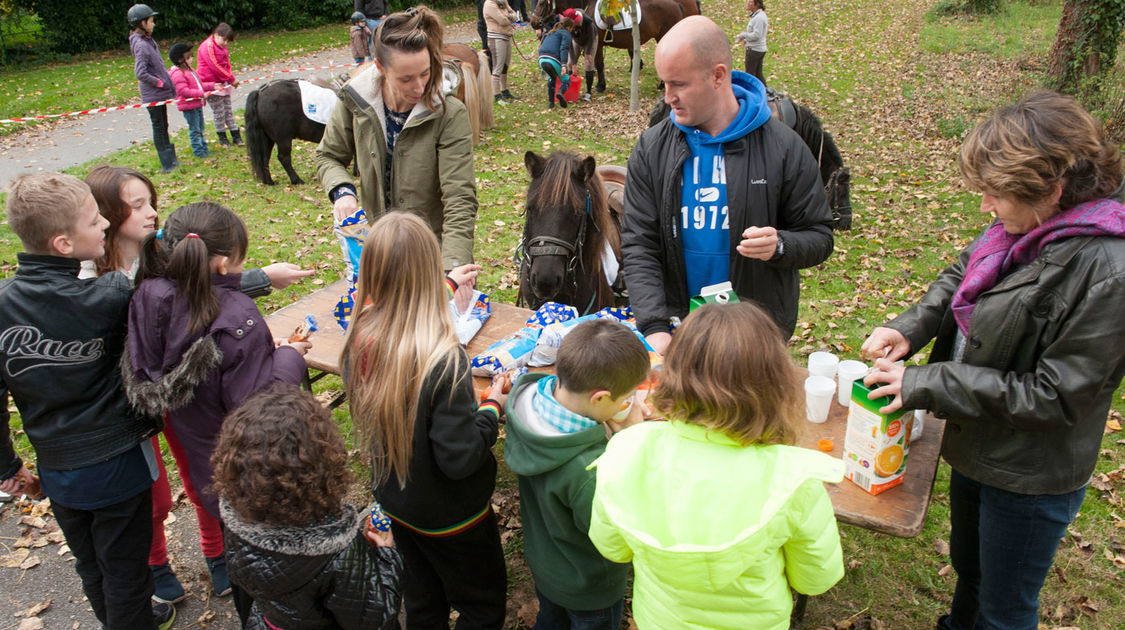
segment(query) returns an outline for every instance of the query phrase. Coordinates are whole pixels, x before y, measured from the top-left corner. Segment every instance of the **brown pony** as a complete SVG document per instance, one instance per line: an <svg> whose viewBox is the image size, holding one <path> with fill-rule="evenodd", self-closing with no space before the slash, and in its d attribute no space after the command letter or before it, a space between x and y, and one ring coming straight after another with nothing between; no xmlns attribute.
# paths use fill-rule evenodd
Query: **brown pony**
<svg viewBox="0 0 1125 630"><path fill-rule="evenodd" d="M493 111L493 99L491 77L486 54L482 51L478 52L464 43L451 43L442 47L442 55L447 63L447 81L449 71L448 62L452 62L461 70L456 97L463 102L468 110L471 125L474 136L474 145L481 141L483 131L491 128L494 124Z"/></svg>
<svg viewBox="0 0 1125 630"><path fill-rule="evenodd" d="M574 40L577 47L583 54L586 77L586 92L590 93L593 74L597 73L597 92L604 92L606 87L604 72L604 46L627 50L632 61L633 41L631 31L614 31L609 34L610 41L606 41L607 32L597 27L594 20L596 0L542 0L537 4L531 20L533 26L549 23L553 17L569 8L581 9L586 17L578 28ZM698 0L640 0L641 16L639 31L641 45L652 39L659 41L675 23L688 16L702 14Z"/></svg>
<svg viewBox="0 0 1125 630"><path fill-rule="evenodd" d="M605 183L593 157L581 158L573 153L555 152L545 158L529 150L523 159L531 177L527 196L525 226L518 254L520 266L520 300L535 309L548 300L573 305L585 314L617 304L613 284L606 280L602 259L607 246L621 267L619 220L611 211Z"/></svg>

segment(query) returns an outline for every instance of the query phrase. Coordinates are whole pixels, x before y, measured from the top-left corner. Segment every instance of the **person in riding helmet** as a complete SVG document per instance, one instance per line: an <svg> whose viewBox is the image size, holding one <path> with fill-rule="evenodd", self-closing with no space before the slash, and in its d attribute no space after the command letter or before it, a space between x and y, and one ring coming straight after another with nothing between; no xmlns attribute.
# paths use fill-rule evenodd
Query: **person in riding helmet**
<svg viewBox="0 0 1125 630"><path fill-rule="evenodd" d="M367 21L366 17L362 12L356 11L351 15L350 40L351 50L354 61L358 65L371 60L371 51L369 42L373 31L367 25Z"/></svg>
<svg viewBox="0 0 1125 630"><path fill-rule="evenodd" d="M131 30L129 38L130 48L135 59L134 70L143 102L150 103L171 99L176 96L172 80L164 65L162 56L157 43L152 37L157 12L146 4L135 4L127 11L127 20ZM169 172L175 169L179 164L168 133L168 118L166 105L150 106L146 108L150 117L154 142L160 162L162 172Z"/></svg>

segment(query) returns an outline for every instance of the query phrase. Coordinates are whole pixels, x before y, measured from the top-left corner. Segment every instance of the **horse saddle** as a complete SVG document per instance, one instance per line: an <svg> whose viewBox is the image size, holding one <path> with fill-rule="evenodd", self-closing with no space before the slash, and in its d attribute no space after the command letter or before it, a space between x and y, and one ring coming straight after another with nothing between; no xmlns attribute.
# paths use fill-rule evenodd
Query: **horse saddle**
<svg viewBox="0 0 1125 630"><path fill-rule="evenodd" d="M771 116L776 118L790 128L795 128L797 120L797 113L795 104L788 96L775 90L770 87L766 88L768 106L771 112Z"/></svg>
<svg viewBox="0 0 1125 630"><path fill-rule="evenodd" d="M622 222L624 211L624 193L627 171L625 167L614 165L602 165L597 167L596 172L600 177L606 194L608 207L619 232ZM624 281L624 275L619 272L619 261L611 261L607 259L612 257L612 252L608 252L603 258L603 268L607 273L607 280L619 302L627 303L628 296ZM615 266L612 262L618 262ZM612 268L613 273L609 273Z"/></svg>
<svg viewBox="0 0 1125 630"><path fill-rule="evenodd" d="M629 30L634 26L630 8L631 3L626 0L598 0L594 9L594 19L597 26L604 31ZM643 18L639 1L636 5L637 15L637 23L639 24Z"/></svg>

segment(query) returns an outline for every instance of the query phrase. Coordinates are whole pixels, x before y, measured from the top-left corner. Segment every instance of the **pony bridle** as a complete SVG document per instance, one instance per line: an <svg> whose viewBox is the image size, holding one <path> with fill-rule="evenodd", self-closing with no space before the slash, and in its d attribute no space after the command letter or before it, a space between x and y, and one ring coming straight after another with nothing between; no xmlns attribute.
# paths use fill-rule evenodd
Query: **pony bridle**
<svg viewBox="0 0 1125 630"><path fill-rule="evenodd" d="M576 291L577 281L576 271L583 266L582 255L591 209L591 197L587 190L585 211L581 218L576 241L571 243L555 237L542 235L529 238L525 235L518 248L522 277L522 268L525 264L529 269L535 258L542 256L560 256L567 257L566 271L563 281L571 284Z"/></svg>

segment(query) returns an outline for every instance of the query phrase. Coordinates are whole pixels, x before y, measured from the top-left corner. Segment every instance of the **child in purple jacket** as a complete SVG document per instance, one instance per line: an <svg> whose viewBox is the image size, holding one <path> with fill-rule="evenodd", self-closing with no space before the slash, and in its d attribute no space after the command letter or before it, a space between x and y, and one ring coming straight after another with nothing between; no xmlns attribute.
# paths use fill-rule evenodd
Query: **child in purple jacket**
<svg viewBox="0 0 1125 630"><path fill-rule="evenodd" d="M129 40L132 53L135 58L134 72L139 84L142 102L151 103L175 98L175 93L171 78L164 66L158 45L151 35L155 26L155 18L158 14L145 4L135 4L128 10L127 19L131 29ZM179 165L168 132L168 122L166 105L146 107L150 117L154 142L161 165L162 172L170 172Z"/></svg>
<svg viewBox="0 0 1125 630"><path fill-rule="evenodd" d="M143 243L135 293L129 306L129 333L122 370L126 394L136 409L152 417L166 413L189 462L189 475L206 511L221 521L217 496L213 493L211 457L225 416L250 395L275 382L299 384L307 373L303 356L311 346L308 342L283 343L276 348L270 331L252 299L240 292L241 273L249 242L245 225L231 210L209 201L181 206L169 216L161 230L149 235ZM233 584L236 608L244 601L237 584Z"/></svg>
<svg viewBox="0 0 1125 630"><path fill-rule="evenodd" d="M211 156L204 134L205 124L203 114L203 106L205 94L215 90L216 84L202 81L192 67L191 46L183 43L176 43L170 49L169 58L173 65L170 72L177 96L182 99L195 99L178 101L176 105L188 123L190 140L193 152L196 157L205 158Z"/></svg>

